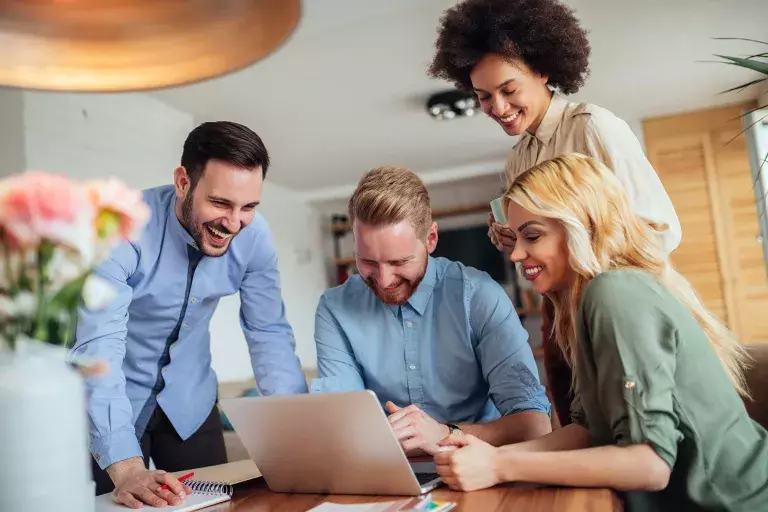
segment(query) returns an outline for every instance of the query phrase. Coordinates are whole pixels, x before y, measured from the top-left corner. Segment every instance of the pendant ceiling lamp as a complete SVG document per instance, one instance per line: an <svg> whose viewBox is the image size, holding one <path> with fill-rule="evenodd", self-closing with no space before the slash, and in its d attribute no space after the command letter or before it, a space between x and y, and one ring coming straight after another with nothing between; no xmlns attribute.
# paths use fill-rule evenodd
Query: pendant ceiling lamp
<svg viewBox="0 0 768 512"><path fill-rule="evenodd" d="M156 89L191 83L225 74L247 66L267 56L283 43L295 29L300 17L300 0L0 0L0 85L30 89L65 91L130 91Z"/></svg>

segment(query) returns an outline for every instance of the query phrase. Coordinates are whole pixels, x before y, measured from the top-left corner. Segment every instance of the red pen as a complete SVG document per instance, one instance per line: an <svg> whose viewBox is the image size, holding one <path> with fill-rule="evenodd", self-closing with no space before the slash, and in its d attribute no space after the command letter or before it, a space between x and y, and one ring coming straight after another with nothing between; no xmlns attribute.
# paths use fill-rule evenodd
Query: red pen
<svg viewBox="0 0 768 512"><path fill-rule="evenodd" d="M178 478L179 481L182 482L194 476L194 472L190 472L190 473L184 475ZM167 484L162 484L159 490L167 490L168 488Z"/></svg>

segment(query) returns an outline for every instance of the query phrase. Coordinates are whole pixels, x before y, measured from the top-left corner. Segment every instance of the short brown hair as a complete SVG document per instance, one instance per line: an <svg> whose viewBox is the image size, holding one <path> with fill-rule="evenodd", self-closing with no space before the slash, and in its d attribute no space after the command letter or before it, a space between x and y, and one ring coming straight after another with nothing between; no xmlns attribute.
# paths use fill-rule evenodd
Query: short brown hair
<svg viewBox="0 0 768 512"><path fill-rule="evenodd" d="M248 169L260 168L263 179L266 176L270 161L267 150L262 140L257 134L247 127L237 123L225 121L203 123L191 131L184 143L181 164L185 168L193 189L195 188L202 175L209 160L218 159Z"/></svg>
<svg viewBox="0 0 768 512"><path fill-rule="evenodd" d="M393 225L407 219L413 227L417 236L426 239L432 219L429 195L425 185L416 174L405 168L390 166L382 166L371 170L362 177L348 204L348 211L351 224L357 220L375 226Z"/></svg>

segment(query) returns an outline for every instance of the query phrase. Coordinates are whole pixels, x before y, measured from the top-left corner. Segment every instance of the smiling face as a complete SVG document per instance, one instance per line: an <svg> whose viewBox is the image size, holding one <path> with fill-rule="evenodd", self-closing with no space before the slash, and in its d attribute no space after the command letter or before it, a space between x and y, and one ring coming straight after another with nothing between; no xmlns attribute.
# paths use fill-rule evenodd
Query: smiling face
<svg viewBox="0 0 768 512"><path fill-rule="evenodd" d="M496 54L486 54L475 66L470 74L472 85L484 113L497 122L508 135L516 136L528 131L534 134L548 109L552 94L547 85L548 78L532 71L526 64L519 60L511 62Z"/></svg>
<svg viewBox="0 0 768 512"><path fill-rule="evenodd" d="M206 256L217 257L225 254L233 238L243 230L252 220L260 200L263 180L261 169L245 169L234 164L220 160L213 159L208 161L202 174L195 186L191 182L184 167L177 168L174 174L177 197L177 216L180 222L195 241L198 247Z"/></svg>
<svg viewBox="0 0 768 512"><path fill-rule="evenodd" d="M570 285L573 272L569 263L569 252L566 231L560 223L553 219L535 215L515 202L510 200L507 212L508 226L513 232L514 248L510 256L511 262L520 263L524 277L531 282L534 289L541 294L553 293L566 289Z"/></svg>
<svg viewBox="0 0 768 512"><path fill-rule="evenodd" d="M425 275L428 262L428 255L434 251L437 243L437 224L432 222L426 240L419 238L412 224L406 220L393 224L377 226L358 221L354 221L353 228L356 260L359 273L366 283L381 301L390 305L400 305L406 303L416 290Z"/></svg>

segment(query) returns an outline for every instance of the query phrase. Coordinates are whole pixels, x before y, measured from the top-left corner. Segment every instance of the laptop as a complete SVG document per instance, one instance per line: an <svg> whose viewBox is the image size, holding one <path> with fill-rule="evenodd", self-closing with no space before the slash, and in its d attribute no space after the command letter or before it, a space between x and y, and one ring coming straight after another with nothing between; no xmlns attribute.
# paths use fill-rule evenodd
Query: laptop
<svg viewBox="0 0 768 512"><path fill-rule="evenodd" d="M385 414L375 394L368 390L334 393L247 397L221 400L220 405L250 456L261 472L268 487L274 492L297 493L416 496L430 491L441 484L433 462L409 462L388 422Z"/></svg>

